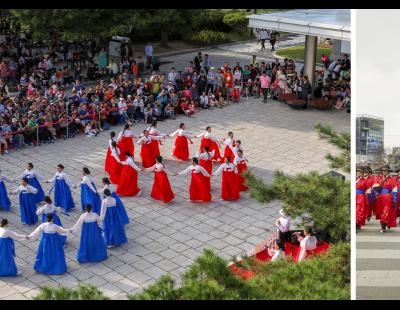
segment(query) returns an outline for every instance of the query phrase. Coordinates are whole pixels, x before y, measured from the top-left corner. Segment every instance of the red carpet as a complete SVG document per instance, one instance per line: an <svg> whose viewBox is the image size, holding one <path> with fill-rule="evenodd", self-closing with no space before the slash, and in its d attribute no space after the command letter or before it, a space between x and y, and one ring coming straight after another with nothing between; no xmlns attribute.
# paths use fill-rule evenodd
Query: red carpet
<svg viewBox="0 0 400 310"><path fill-rule="evenodd" d="M285 252L286 256L292 256L295 262L297 262L300 251L300 244L294 244L286 240L285 245ZM240 268L240 263L236 263L229 267L233 272L238 274L242 276L243 278L247 280L256 275L254 272ZM318 244L316 249L311 251L307 251L307 255L313 254L318 255L325 252L330 248L330 244L326 242L321 242L323 243ZM257 260L263 261L265 262L270 261L272 257L269 255L267 250L263 250L255 255Z"/></svg>

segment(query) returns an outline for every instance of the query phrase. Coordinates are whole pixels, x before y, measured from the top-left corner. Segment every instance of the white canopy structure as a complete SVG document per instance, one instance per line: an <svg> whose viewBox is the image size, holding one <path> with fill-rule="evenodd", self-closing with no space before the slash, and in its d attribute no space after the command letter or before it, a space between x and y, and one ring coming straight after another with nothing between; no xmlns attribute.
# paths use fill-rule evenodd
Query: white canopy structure
<svg viewBox="0 0 400 310"><path fill-rule="evenodd" d="M292 33L301 34L306 35L305 45L304 72L308 75L310 82L314 82L315 60L318 37L324 37L341 41L350 41L351 37L351 13L350 9L300 9L298 10L293 10L262 14L255 14L247 16L249 20L249 27L253 28L273 30Z"/></svg>

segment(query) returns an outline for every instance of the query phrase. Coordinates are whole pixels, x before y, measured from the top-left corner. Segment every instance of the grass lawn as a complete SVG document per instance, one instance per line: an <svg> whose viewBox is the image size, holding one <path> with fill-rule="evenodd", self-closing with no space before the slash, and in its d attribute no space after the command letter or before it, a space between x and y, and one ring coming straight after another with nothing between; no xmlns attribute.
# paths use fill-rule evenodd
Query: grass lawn
<svg viewBox="0 0 400 310"><path fill-rule="evenodd" d="M282 57L295 59L304 60L304 45L296 45L298 46L287 47L289 48L282 49L276 52L277 55ZM320 47L318 45L317 49L316 60L317 63L321 63L321 58L322 54L327 54L329 58L332 52L332 48Z"/></svg>

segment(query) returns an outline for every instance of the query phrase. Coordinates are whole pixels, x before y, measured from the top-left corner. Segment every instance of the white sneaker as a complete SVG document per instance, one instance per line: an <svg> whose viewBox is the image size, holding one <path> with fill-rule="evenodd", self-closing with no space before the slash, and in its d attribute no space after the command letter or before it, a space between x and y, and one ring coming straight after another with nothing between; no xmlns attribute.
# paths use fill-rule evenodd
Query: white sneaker
<svg viewBox="0 0 400 310"><path fill-rule="evenodd" d="M136 195L135 197L139 197L141 195L142 191L141 189Z"/></svg>
<svg viewBox="0 0 400 310"><path fill-rule="evenodd" d="M22 275L22 273L19 269L16 274L18 276Z"/></svg>
<svg viewBox="0 0 400 310"><path fill-rule="evenodd" d="M5 154L9 154L9 151L7 150L4 151Z"/></svg>

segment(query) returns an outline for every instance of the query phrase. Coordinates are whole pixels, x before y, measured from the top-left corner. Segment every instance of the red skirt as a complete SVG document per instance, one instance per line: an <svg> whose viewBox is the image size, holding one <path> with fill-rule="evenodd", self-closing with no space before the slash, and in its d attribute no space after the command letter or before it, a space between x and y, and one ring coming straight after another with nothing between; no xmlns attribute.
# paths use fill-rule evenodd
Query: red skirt
<svg viewBox="0 0 400 310"><path fill-rule="evenodd" d="M203 167L211 176L212 173L212 166L213 168L212 160L200 160L199 163L199 165ZM208 186L211 190L211 178L207 177L205 177L206 180L208 184Z"/></svg>
<svg viewBox="0 0 400 310"><path fill-rule="evenodd" d="M129 151L134 157L134 145L133 141L131 137L127 137L123 136L117 145L120 150L120 156L121 160L126 160L125 151Z"/></svg>
<svg viewBox="0 0 400 310"><path fill-rule="evenodd" d="M224 156L223 161L224 161L226 156L229 156L231 161L232 163L233 161L235 157L235 156L232 151L230 147L228 146L226 146L224 150Z"/></svg>
<svg viewBox="0 0 400 310"><path fill-rule="evenodd" d="M218 144L210 139L204 138L202 138L200 147L200 151L203 152L205 151L205 146L208 146L209 148L209 152L215 151L215 154L212 160L215 161L217 161L221 159L221 155L220 153Z"/></svg>
<svg viewBox="0 0 400 310"><path fill-rule="evenodd" d="M190 187L189 188L190 200L207 202L211 201L210 184L209 178L204 176L202 173L193 173L192 171Z"/></svg>
<svg viewBox="0 0 400 310"><path fill-rule="evenodd" d="M154 156L152 144L142 144L141 149L141 153L140 153L142 160L142 165L144 168L148 168L151 167L156 164L156 157Z"/></svg>
<svg viewBox="0 0 400 310"><path fill-rule="evenodd" d="M397 210L397 206L393 206L392 199L392 194L380 194L378 197L378 205L382 206L382 212L380 218L380 223L382 224L386 224L389 228L398 226L397 225L396 220Z"/></svg>
<svg viewBox="0 0 400 310"><path fill-rule="evenodd" d="M108 147L107 153L104 166L104 171L108 172L109 174L111 170L111 156L112 158L110 147Z"/></svg>
<svg viewBox="0 0 400 310"><path fill-rule="evenodd" d="M397 194L397 217L400 217L400 190Z"/></svg>
<svg viewBox="0 0 400 310"><path fill-rule="evenodd" d="M138 178L138 174L136 170L134 169L129 165L123 165L123 166L120 178L119 183L116 189L116 193L121 196L133 196L137 195L140 191L140 189L137 184Z"/></svg>
<svg viewBox="0 0 400 310"><path fill-rule="evenodd" d="M159 143L161 142L158 140L152 140L151 144L154 156L155 159L158 156L160 156Z"/></svg>
<svg viewBox="0 0 400 310"><path fill-rule="evenodd" d="M151 197L157 200L161 200L165 203L167 203L173 200L174 198L174 194L172 191L169 180L167 175L164 171L158 172L156 170L155 174L154 181L151 194Z"/></svg>
<svg viewBox="0 0 400 310"><path fill-rule="evenodd" d="M231 171L223 171L222 174L222 185L221 198L224 200L238 200L240 197L240 193L238 181L236 172Z"/></svg>
<svg viewBox="0 0 400 310"><path fill-rule="evenodd" d="M367 213L365 194L356 194L356 224L359 226L364 226L365 224L366 217Z"/></svg>
<svg viewBox="0 0 400 310"><path fill-rule="evenodd" d="M110 164L109 178L111 183L115 184L119 184L121 174L122 170L122 164L116 161L114 157L111 157Z"/></svg>
<svg viewBox="0 0 400 310"><path fill-rule="evenodd" d="M244 191L248 189L248 187L244 184L246 183L246 179L242 176L242 173L248 170L247 165L244 163L239 163L237 166L238 172L237 176L238 176L239 189L240 191Z"/></svg>
<svg viewBox="0 0 400 310"><path fill-rule="evenodd" d="M174 156L178 159L185 161L187 161L189 158L189 152L188 141L187 137L183 136L177 136L175 142L175 147L173 151L173 156Z"/></svg>

